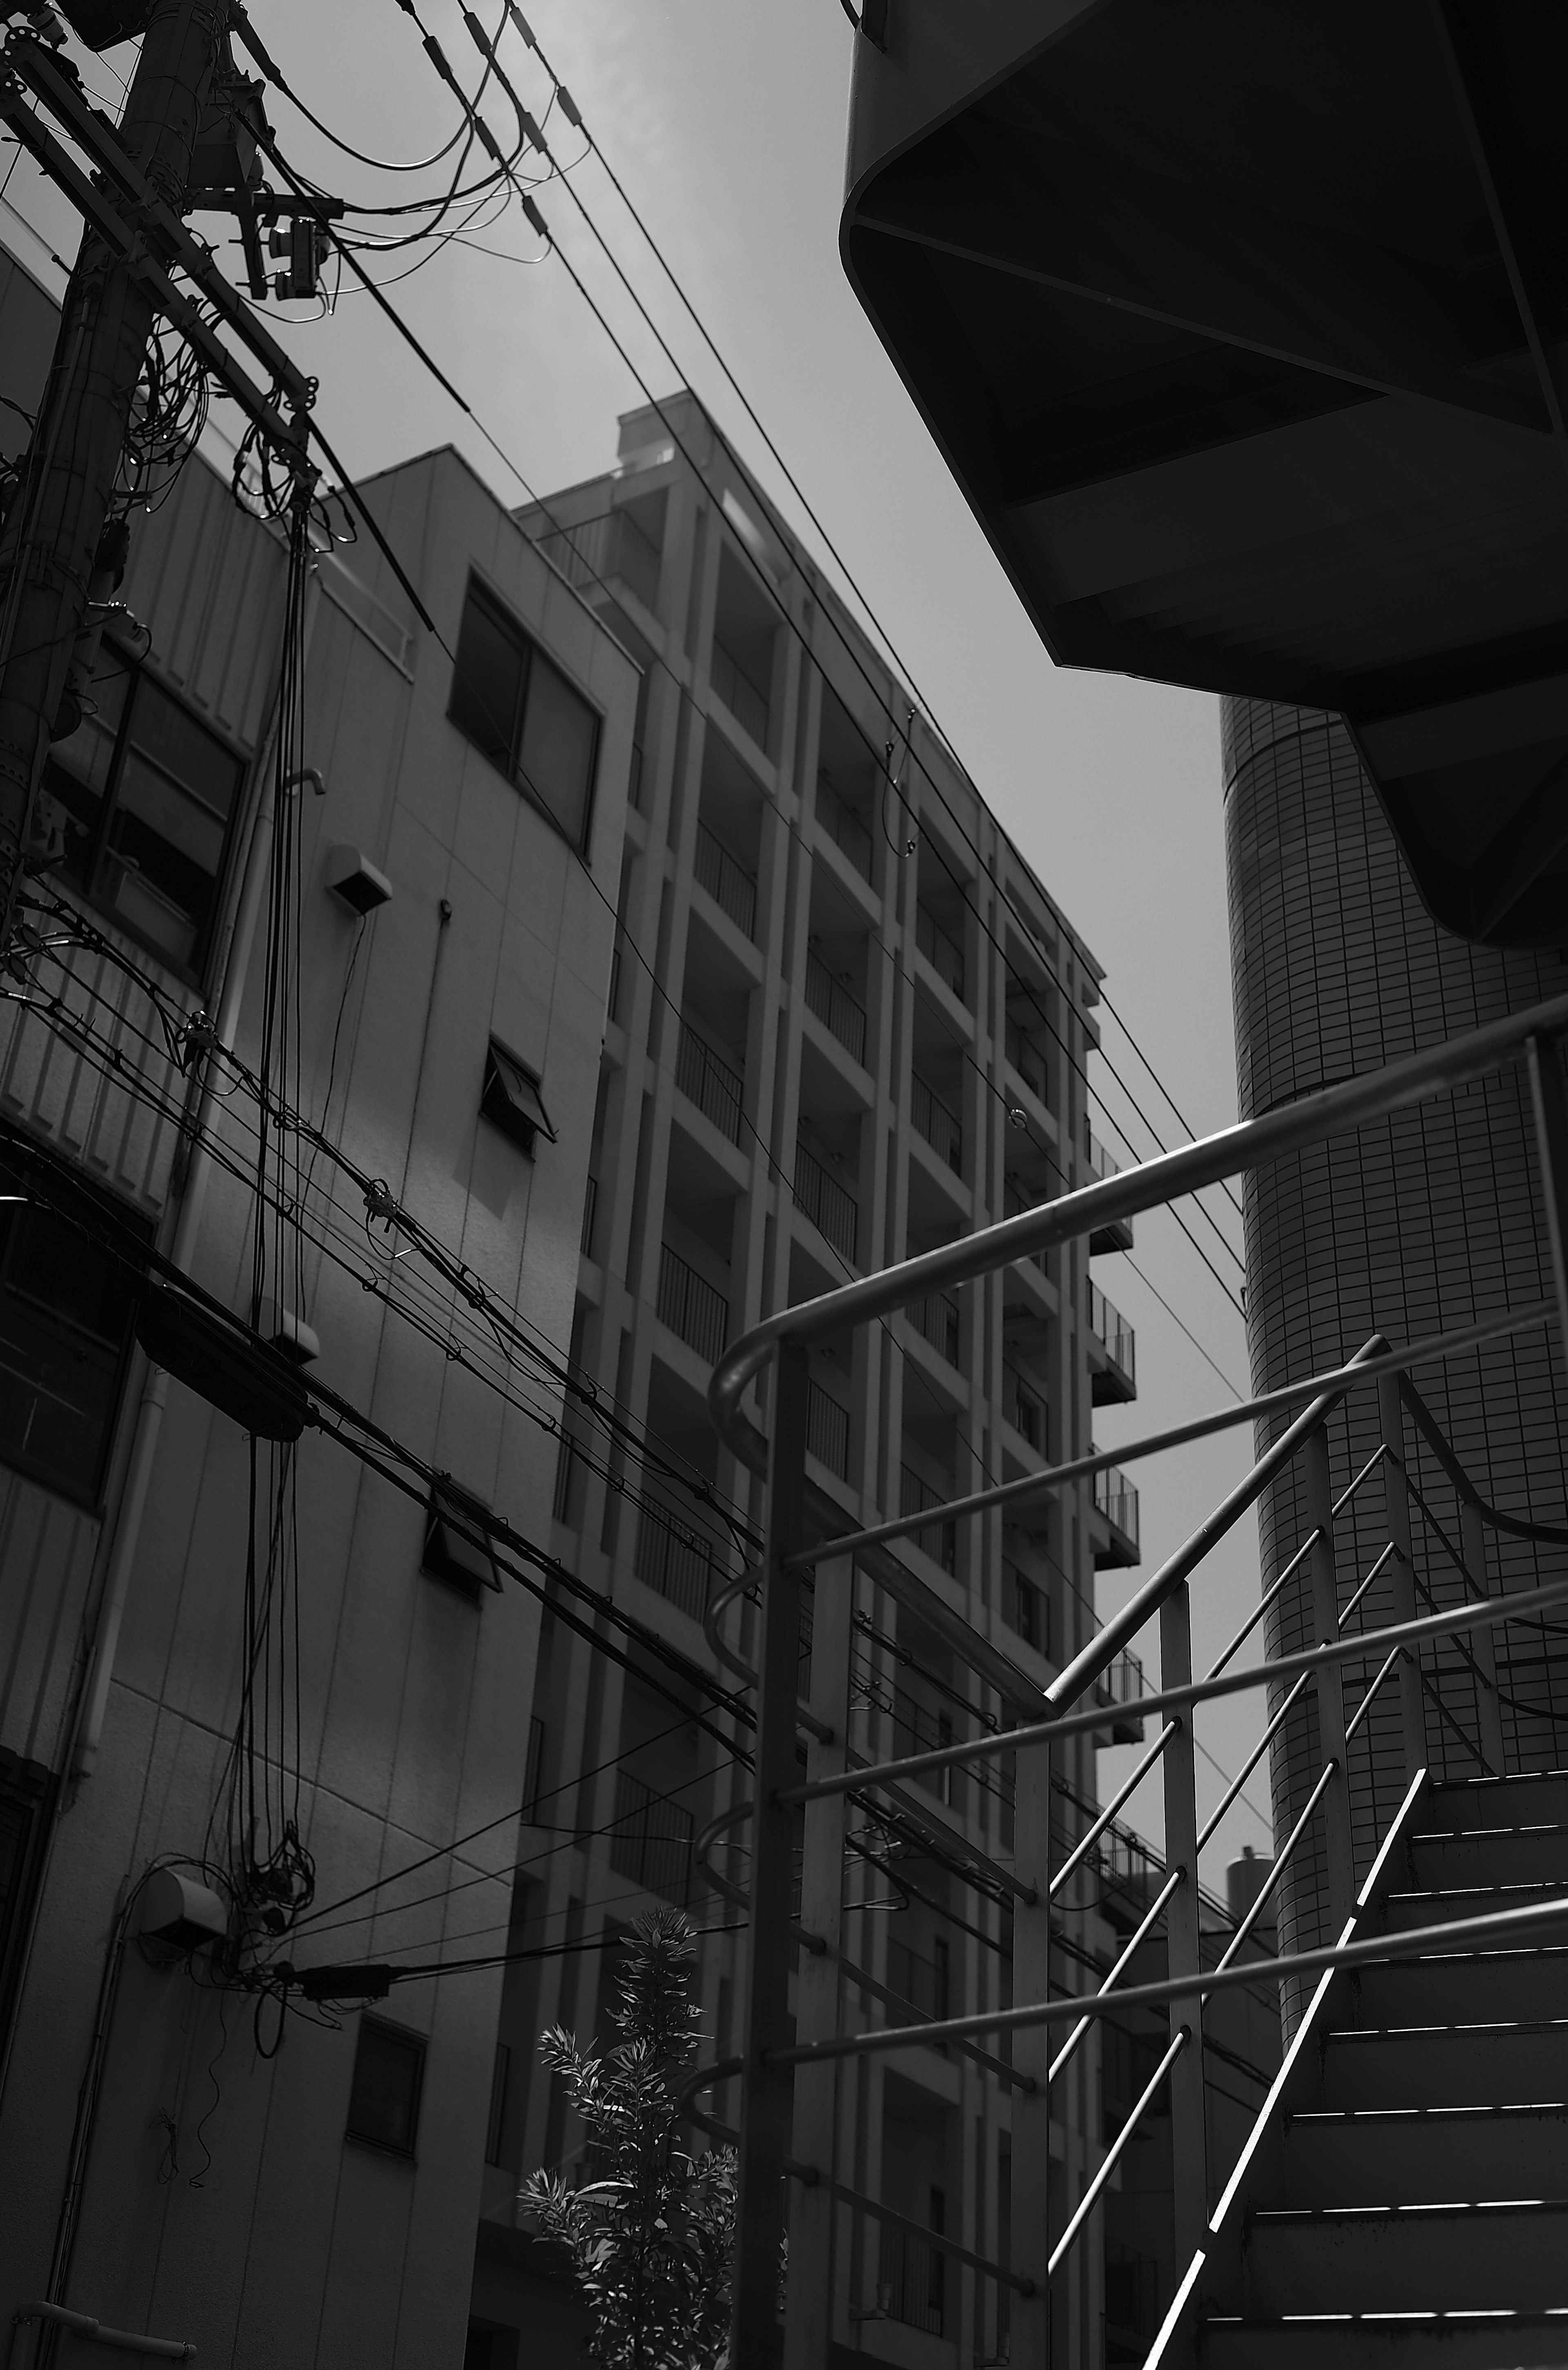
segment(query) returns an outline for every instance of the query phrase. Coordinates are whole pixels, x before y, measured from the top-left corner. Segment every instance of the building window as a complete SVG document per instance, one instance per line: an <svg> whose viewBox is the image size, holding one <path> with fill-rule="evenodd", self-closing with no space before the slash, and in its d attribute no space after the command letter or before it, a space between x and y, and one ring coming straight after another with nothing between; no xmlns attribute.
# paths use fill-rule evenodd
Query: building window
<svg viewBox="0 0 1568 2370"><path fill-rule="evenodd" d="M532 1157L540 1133L550 1142L558 1141L543 1104L537 1078L492 1038L489 1042L480 1106L481 1113Z"/></svg>
<svg viewBox="0 0 1568 2370"><path fill-rule="evenodd" d="M65 840L62 873L127 932L190 978L200 977L212 944L225 864L245 773L244 761L144 669L107 641L92 687L93 712L51 750L44 781Z"/></svg>
<svg viewBox="0 0 1568 2370"><path fill-rule="evenodd" d="M502 1586L494 1558L488 1510L480 1500L443 1475L432 1486L427 1510L421 1568L476 1603L483 1587L498 1591Z"/></svg>
<svg viewBox="0 0 1568 2370"><path fill-rule="evenodd" d="M600 720L596 712L488 592L471 581L462 616L449 715L458 730L542 810L576 848L585 849L588 836Z"/></svg>
<svg viewBox="0 0 1568 2370"><path fill-rule="evenodd" d="M85 1506L98 1505L119 1398L131 1345L135 1308L135 1279L121 1261L63 1216L39 1205L0 1205L0 1460ZM81 1201L89 1211L98 1199L83 1188Z"/></svg>
<svg viewBox="0 0 1568 2370"><path fill-rule="evenodd" d="M360 2024L347 2125L348 2137L408 2157L414 2153L426 2047L423 2036L366 2015Z"/></svg>
<svg viewBox="0 0 1568 2370"><path fill-rule="evenodd" d="M502 2166L511 2069L511 2050L509 2044L498 2042L492 2070L491 2094L488 2117L485 2161L488 2166Z"/></svg>

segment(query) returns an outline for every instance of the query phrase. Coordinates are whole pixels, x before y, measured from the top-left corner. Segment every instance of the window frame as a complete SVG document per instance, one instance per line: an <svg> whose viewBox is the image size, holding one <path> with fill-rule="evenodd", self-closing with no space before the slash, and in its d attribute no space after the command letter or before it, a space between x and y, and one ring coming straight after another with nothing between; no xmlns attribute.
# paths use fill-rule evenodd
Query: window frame
<svg viewBox="0 0 1568 2370"><path fill-rule="evenodd" d="M444 1473L433 1480L426 1503L426 1519L420 1570L478 1608L485 1588L500 1593L503 1585L495 1563L493 1540L488 1527L490 1511L478 1496ZM455 1527L462 1519L482 1529L484 1543L481 1547ZM475 1559L473 1567L464 1560L464 1553ZM455 1531L455 1545L449 1544L449 1534ZM486 1570L477 1569L481 1559Z"/></svg>
<svg viewBox="0 0 1568 2370"><path fill-rule="evenodd" d="M364 2011L360 2018L344 2130L344 2140L407 2162L415 2161L429 2049L429 2036L386 2018ZM358 2077L361 2047L366 2031L393 2041L409 2050L416 2064L409 2121L409 2134L406 2144L387 2139L353 2127L354 2089Z"/></svg>
<svg viewBox="0 0 1568 2370"><path fill-rule="evenodd" d="M111 633L106 631L93 681L98 681L108 655L130 678L123 711L117 725L87 874L89 883L96 880L118 803L138 690L145 680L234 761L239 771L233 803L224 826L223 843L209 911L197 935L195 961L182 963L97 892L60 868L57 874L67 893L75 895L174 975L202 992L209 983L234 875L236 847L249 810L256 754L198 708L149 658L138 656ZM49 773L55 762L52 754L46 765L42 788L50 789Z"/></svg>
<svg viewBox="0 0 1568 2370"><path fill-rule="evenodd" d="M94 1470L81 1484L74 1487L40 1458L0 1442L0 1470L14 1473L63 1501L99 1516L105 1511L107 1485L131 1362L136 1349L137 1286L128 1281L128 1312L105 1399L105 1413ZM75 1334L107 1348L107 1343L12 1283L13 1262L17 1237L38 1215L72 1230L70 1213L43 1203L26 1202L0 1219L0 1318L12 1299L68 1338ZM143 1214L84 1177L74 1181L87 1203L109 1209L119 1223L128 1224L142 1235L149 1251L155 1244L155 1227Z"/></svg>
<svg viewBox="0 0 1568 2370"><path fill-rule="evenodd" d="M492 1034L487 1041L486 1061L478 1114L492 1123L532 1161L539 1135L552 1145L559 1140L542 1099L542 1081L535 1072Z"/></svg>
<svg viewBox="0 0 1568 2370"><path fill-rule="evenodd" d="M510 730L510 755L504 768L493 752L475 739L456 711L461 680L457 654L454 658L446 719L470 747L492 767L587 865L597 806L598 773L603 743L604 713L558 656L525 626L490 581L476 569L469 570L459 617L456 654L462 650L462 628L471 604L488 614L489 623L511 642L521 663L521 678ZM533 669L536 657L555 672L593 718L593 733L580 837L573 834L521 770L523 742L527 720Z"/></svg>

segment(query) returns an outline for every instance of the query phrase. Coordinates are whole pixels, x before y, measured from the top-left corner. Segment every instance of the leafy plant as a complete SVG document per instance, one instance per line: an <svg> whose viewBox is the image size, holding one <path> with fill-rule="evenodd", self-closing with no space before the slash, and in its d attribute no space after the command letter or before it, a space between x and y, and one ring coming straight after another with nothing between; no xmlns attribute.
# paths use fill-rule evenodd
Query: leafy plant
<svg viewBox="0 0 1568 2370"><path fill-rule="evenodd" d="M622 2038L602 2055L581 2049L573 2034L558 2026L540 2036L541 2062L562 2077L587 2134L593 2180L577 2188L544 2170L524 2182L518 2202L536 2217L540 2234L563 2249L593 2316L592 2359L604 2370L721 2370L727 2359L735 2209L735 2158L728 2148L694 2156L678 2145L671 2076L691 2064L698 2047L699 2012L688 1997L696 1954L688 1922L677 1910L659 1909L638 1920L626 1949L611 2019Z"/></svg>

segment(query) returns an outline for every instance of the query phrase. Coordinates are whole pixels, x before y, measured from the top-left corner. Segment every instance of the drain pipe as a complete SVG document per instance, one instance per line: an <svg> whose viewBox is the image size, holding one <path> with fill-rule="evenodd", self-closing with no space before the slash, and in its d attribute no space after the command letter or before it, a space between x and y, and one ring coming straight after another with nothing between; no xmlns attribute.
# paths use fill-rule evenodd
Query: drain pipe
<svg viewBox="0 0 1568 2370"><path fill-rule="evenodd" d="M68 1801L93 1774L99 1748L120 1635L168 1394L169 1377L164 1369L147 1363L67 1774ZM203 1148L214 1100L218 1053L232 1049L270 869L271 828L276 807L271 763L263 766L263 786L251 833L239 903L225 962L214 1034L190 1137L190 1152L179 1213L168 1255L175 1267L188 1271L196 1240L211 1167Z"/></svg>

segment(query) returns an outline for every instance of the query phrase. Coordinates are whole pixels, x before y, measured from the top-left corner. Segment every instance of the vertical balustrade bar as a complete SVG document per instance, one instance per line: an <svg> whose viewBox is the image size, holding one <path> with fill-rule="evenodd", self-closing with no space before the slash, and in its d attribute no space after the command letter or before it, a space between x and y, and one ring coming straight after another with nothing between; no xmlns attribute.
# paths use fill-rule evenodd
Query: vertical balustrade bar
<svg viewBox="0 0 1568 2370"><path fill-rule="evenodd" d="M1497 1689L1496 1662L1496 1633L1490 1626L1473 1631L1469 1641L1477 1670L1477 1705L1480 1745L1492 1775L1503 1776L1505 1766L1501 1706ZM1476 1590L1482 1595L1490 1593L1487 1568L1485 1525L1480 1507L1466 1501L1460 1506L1460 1538L1463 1560Z"/></svg>
<svg viewBox="0 0 1568 2370"><path fill-rule="evenodd" d="M1568 1097L1564 1088L1560 1041L1531 1036L1525 1041L1535 1126L1536 1148L1559 1313L1561 1357L1568 1363Z"/></svg>
<svg viewBox="0 0 1568 2370"><path fill-rule="evenodd" d="M1324 1799L1331 1931L1337 1936L1351 1915L1355 1891L1343 1701L1343 1674L1337 1663L1320 1672L1315 1682L1320 1750L1323 1762L1336 1765ZM1309 1560L1312 1595L1312 1634L1315 1644L1331 1643L1340 1634L1329 1444L1325 1427L1320 1426L1304 1444L1303 1464L1308 1518L1315 1532Z"/></svg>
<svg viewBox="0 0 1568 2370"><path fill-rule="evenodd" d="M1396 1625L1414 1619L1416 1611L1407 1465L1405 1459L1405 1416L1399 1375L1388 1375L1378 1384L1379 1418L1384 1445L1383 1479L1386 1525L1394 1549L1390 1583L1389 1622ZM1402 1654L1400 1668L1400 1694L1406 1786L1426 1764L1425 1704L1416 1649Z"/></svg>
<svg viewBox="0 0 1568 2370"><path fill-rule="evenodd" d="M1170 2077L1175 2261L1182 2270L1202 2244L1208 2215L1201 1997L1195 1994L1171 2001L1169 2015L1171 2038L1186 2027L1191 2038L1175 2061ZM1173 1893L1167 1914L1168 1965L1170 1978L1201 1972L1193 1712L1182 1715L1162 1763L1168 1870L1181 1870L1182 1881ZM1159 1607L1161 1685L1167 1687L1188 1685L1193 1676L1189 1587L1184 1581Z"/></svg>
<svg viewBox="0 0 1568 2370"><path fill-rule="evenodd" d="M789 2253L783 2370L824 2370L830 2358L834 2296L835 2203L829 2184L833 2166L839 2063L831 2061L797 2069L791 2149L797 2163L814 2165L824 2177L813 2187L794 2180L790 2186ZM840 2010L839 1955L847 1798L840 1793L805 1805L801 1921L828 1945L821 1955L801 1951L796 1987L796 2038L802 2043L836 2036ZM819 1561L815 1569L811 1663L811 1709L832 1737L807 1739L807 1779L840 1772L846 1766L852 1628L853 1562L848 1558Z"/></svg>
<svg viewBox="0 0 1568 2370"><path fill-rule="evenodd" d="M1051 2357L1051 2316L1047 2280L1050 2248L1048 2207L1050 2160L1047 2074L1053 2049L1047 2026L1038 2025L1015 2031L1011 2042L1013 2070L1036 2084L1032 2091L1015 2089L1012 2096L1010 2268L1033 2283L1033 2295L1010 2297L1010 2360L1036 2370L1046 2370ZM1047 1743L1020 1751L1015 1768L1014 1866L1017 1875L1035 1890L1035 1903L1016 1902L1013 1924L1013 2001L1017 2004L1048 1997L1050 1945L1051 1752Z"/></svg>
<svg viewBox="0 0 1568 2370"><path fill-rule="evenodd" d="M807 1351L801 1344L784 1343L775 1367L759 1666L751 1889L731 2360L734 2370L775 2370L780 2251L785 2218L784 2168L790 2143L795 2080L793 2067L769 2067L762 2062L766 2052L790 2045L789 1978L796 1949L791 1937L793 1812L774 1797L796 1779L796 1714L801 1592L790 1559L804 1545L804 1467L809 1381Z"/></svg>

